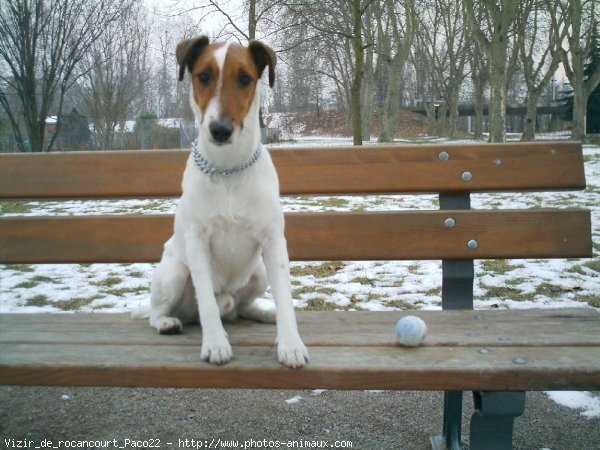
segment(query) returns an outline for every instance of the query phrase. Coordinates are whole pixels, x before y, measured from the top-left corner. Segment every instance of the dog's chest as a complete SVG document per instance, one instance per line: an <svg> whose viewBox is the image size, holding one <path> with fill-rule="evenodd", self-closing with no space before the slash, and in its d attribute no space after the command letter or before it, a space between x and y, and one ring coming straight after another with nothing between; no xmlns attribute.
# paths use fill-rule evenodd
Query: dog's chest
<svg viewBox="0 0 600 450"><path fill-rule="evenodd" d="M260 256L269 224L265 222L264 215L255 214L248 208L244 208L244 204L237 207L223 208L222 212L214 211L213 215L204 217L208 220L203 232L208 240L211 261L213 268L213 281L217 290L234 290L239 288L245 283L255 268Z"/></svg>
<svg viewBox="0 0 600 450"><path fill-rule="evenodd" d="M275 234L283 233L283 214L281 209L277 182L269 172L260 176L242 176L235 179L221 179L208 182L207 178L197 176L194 171L184 178L184 192L177 210L175 228L179 243L184 245L184 240L199 239L210 253L210 259L213 271L213 279L216 290L241 287L247 280L256 266L263 248Z"/></svg>

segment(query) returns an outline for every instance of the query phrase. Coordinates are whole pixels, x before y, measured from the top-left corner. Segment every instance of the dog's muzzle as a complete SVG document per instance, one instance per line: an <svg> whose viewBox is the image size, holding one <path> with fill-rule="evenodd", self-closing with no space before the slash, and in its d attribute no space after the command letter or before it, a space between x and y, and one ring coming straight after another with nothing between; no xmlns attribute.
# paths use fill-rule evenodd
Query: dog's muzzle
<svg viewBox="0 0 600 450"><path fill-rule="evenodd" d="M211 122L209 126L209 130L214 141L220 144L222 144L228 141L233 133L233 125L229 120L225 119L219 119Z"/></svg>

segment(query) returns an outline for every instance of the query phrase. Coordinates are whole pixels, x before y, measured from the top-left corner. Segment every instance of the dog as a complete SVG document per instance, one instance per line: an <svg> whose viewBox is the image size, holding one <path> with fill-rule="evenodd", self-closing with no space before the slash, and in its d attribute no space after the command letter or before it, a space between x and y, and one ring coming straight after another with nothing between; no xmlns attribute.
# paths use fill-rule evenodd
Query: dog
<svg viewBox="0 0 600 450"><path fill-rule="evenodd" d="M201 359L221 366L231 360L234 355L221 319L231 320L240 317L267 323L276 323L278 360L285 366L298 369L308 363L308 352L299 334L292 300L288 253L284 230L284 217L280 203L278 178L270 156L260 142L259 116L261 79L263 71L268 67L268 83L273 88L275 77L276 54L271 48L259 41L252 40L247 47L231 43L211 43L205 35L181 41L176 48L176 56L179 67L179 81L183 80L186 70L191 77L190 102L199 130L183 175L182 194L176 210L173 235L165 244L161 260L152 277L149 322L161 335L182 333L183 323L200 321L202 329ZM254 301L267 290L269 282L275 299L276 310L261 309Z"/></svg>

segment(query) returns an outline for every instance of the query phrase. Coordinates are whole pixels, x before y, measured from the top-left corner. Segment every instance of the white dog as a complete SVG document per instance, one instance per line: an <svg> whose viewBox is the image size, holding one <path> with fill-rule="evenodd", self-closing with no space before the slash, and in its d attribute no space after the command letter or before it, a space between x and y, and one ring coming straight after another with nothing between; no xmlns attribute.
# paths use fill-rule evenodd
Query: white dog
<svg viewBox="0 0 600 450"><path fill-rule="evenodd" d="M187 68L191 78L190 102L199 128L199 137L192 147L183 178L183 192L175 216L174 234L165 244L161 261L152 276L150 324L162 334L181 333L182 322L199 321L203 331L201 358L214 364L225 364L234 356L220 317L232 319L238 316L264 322L277 324L277 350L279 362L293 368L304 366L308 360L308 352L298 332L292 299L287 246L284 234L284 218L280 203L278 178L269 154L261 145L259 123L260 81L263 70L268 66L269 84L273 85L276 56L272 49L256 40L246 46L224 43L210 43L207 37L202 36L183 41L177 47L176 53L181 81ZM276 311L262 309L254 302L267 288L269 279L276 305Z"/></svg>

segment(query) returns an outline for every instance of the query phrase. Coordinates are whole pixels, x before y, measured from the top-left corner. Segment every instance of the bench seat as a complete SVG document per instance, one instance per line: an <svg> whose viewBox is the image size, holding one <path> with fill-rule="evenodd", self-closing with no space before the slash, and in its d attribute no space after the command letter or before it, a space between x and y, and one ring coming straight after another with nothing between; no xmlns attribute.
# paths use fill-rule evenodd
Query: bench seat
<svg viewBox="0 0 600 450"><path fill-rule="evenodd" d="M468 390L584 390L600 388L600 313L589 309L531 309L523 310L450 311L423 311L413 312L428 323L429 335L422 348L403 348L396 343L394 328L396 321L408 312L298 312L300 330L310 351L311 363L301 370L289 370L278 364L275 358L275 326L246 321L225 324L235 352L233 361L221 368L201 361L199 355L201 332L199 326L188 325L182 335L162 337L149 327L146 320L132 320L128 314L0 314L0 384L45 385L236 388Z"/></svg>

